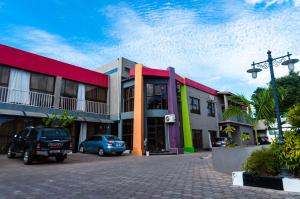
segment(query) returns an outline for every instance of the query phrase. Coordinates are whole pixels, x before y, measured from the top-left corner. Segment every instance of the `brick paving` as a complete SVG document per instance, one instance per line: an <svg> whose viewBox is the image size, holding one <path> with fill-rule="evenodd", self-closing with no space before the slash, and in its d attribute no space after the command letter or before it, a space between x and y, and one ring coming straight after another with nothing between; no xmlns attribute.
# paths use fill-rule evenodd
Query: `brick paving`
<svg viewBox="0 0 300 199"><path fill-rule="evenodd" d="M17 158L12 160L8 159L4 156L0 156L0 199L7 199L32 198L43 199L67 198L90 199L171 199L184 198L188 199L201 198L211 199L216 198L238 198L242 199L253 198L257 199L260 198L300 198L299 194L288 193L272 190L255 188L235 187L231 185L231 176L215 172L212 167L210 153L205 153L197 154L190 154L175 156L163 156L135 157L127 155L121 156L99 157L95 155L87 154L73 154L63 163L57 163L50 161L27 166L23 165L22 160Z"/></svg>

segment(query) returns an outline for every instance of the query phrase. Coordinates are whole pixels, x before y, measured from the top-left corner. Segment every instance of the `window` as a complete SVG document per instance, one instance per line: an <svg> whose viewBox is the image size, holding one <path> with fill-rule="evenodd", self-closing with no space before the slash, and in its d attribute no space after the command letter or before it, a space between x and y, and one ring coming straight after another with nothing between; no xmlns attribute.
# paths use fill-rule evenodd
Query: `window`
<svg viewBox="0 0 300 199"><path fill-rule="evenodd" d="M167 99L168 101L167 94L167 85L165 84L148 84L146 85L147 89L147 108L150 109L166 109L168 108L168 104Z"/></svg>
<svg viewBox="0 0 300 199"><path fill-rule="evenodd" d="M103 88L90 85L86 85L86 100L93 101L101 102L106 103L107 101L107 89Z"/></svg>
<svg viewBox="0 0 300 199"><path fill-rule="evenodd" d="M195 98L193 97L188 98L190 99L190 112L192 113L199 114L201 113L200 108L200 99Z"/></svg>
<svg viewBox="0 0 300 199"><path fill-rule="evenodd" d="M66 97L77 98L78 83L70 80L63 79L62 81L61 94L62 96Z"/></svg>
<svg viewBox="0 0 300 199"><path fill-rule="evenodd" d="M214 102L210 101L208 101L207 104L208 116L215 117L215 106Z"/></svg>
<svg viewBox="0 0 300 199"><path fill-rule="evenodd" d="M134 110L134 87L127 87L129 88L125 88L124 91L124 109L123 107L124 112L129 112Z"/></svg>
<svg viewBox="0 0 300 199"><path fill-rule="evenodd" d="M55 78L51 76L35 73L31 73L30 82L30 90L32 91L45 93L52 94L54 93L54 88Z"/></svg>
<svg viewBox="0 0 300 199"><path fill-rule="evenodd" d="M128 120L123 120L123 126L122 131L123 129L122 139L126 144L126 148L132 150L133 148L133 119L126 119Z"/></svg>
<svg viewBox="0 0 300 199"><path fill-rule="evenodd" d="M9 80L10 70L8 67L0 66L0 86L4 86L7 87L8 85Z"/></svg>

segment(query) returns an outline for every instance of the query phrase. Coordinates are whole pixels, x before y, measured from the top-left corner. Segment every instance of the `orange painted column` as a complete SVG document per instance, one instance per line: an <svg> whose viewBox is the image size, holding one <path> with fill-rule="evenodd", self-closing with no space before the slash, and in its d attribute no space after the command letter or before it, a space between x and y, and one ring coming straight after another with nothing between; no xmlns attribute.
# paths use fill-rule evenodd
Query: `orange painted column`
<svg viewBox="0 0 300 199"><path fill-rule="evenodd" d="M144 94L143 90L144 86L142 70L143 66L142 64L136 64L135 67L135 81L134 102L134 114L133 135L133 149L132 154L137 156L141 156L143 155L144 147Z"/></svg>

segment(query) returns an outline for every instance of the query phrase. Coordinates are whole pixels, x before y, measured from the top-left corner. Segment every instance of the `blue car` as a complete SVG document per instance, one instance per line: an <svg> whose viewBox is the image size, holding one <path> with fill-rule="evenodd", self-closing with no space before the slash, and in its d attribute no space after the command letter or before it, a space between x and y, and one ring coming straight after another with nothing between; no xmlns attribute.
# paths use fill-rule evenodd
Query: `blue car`
<svg viewBox="0 0 300 199"><path fill-rule="evenodd" d="M88 152L89 153L98 153L99 156L102 156L106 154L110 154L115 153L118 155L122 155L122 154L126 149L125 142L121 140L117 137L112 135L95 135L90 138L87 139L81 143L80 143L79 147L79 151L82 153Z"/></svg>

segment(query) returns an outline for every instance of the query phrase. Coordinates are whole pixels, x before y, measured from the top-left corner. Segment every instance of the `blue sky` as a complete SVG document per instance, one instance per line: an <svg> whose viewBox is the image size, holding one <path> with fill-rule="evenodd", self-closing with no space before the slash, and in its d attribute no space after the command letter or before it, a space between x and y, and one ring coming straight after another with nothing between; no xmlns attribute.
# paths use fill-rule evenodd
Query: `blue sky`
<svg viewBox="0 0 300 199"><path fill-rule="evenodd" d="M257 86L265 86L270 77L268 71L262 72L255 81L245 72L253 61L265 61L267 50L272 50L274 56L284 55L288 51L294 54L294 57L300 58L300 0L217 0L213 1L193 0L180 1L176 0L162 1L154 0L150 1L144 0L137 1L95 0L84 1L78 0L20 0L16 1L0 0L0 43L8 45L88 68L94 69L121 56L125 57L153 68L165 68L169 66L175 67L177 72L183 75L219 90L226 90L245 95L249 97ZM281 76L289 73L286 67L276 67L276 76Z"/></svg>

